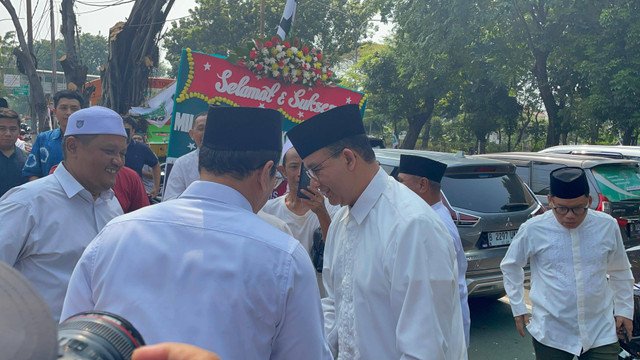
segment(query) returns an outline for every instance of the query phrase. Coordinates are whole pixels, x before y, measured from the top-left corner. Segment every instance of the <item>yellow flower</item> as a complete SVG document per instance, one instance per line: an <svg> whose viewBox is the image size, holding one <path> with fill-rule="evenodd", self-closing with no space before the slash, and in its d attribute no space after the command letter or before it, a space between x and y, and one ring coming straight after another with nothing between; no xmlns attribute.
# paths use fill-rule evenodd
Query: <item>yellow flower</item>
<svg viewBox="0 0 640 360"><path fill-rule="evenodd" d="M312 59L311 56L306 56L305 59L307 62L311 62Z"/></svg>
<svg viewBox="0 0 640 360"><path fill-rule="evenodd" d="M272 48L271 51L272 54L275 55L279 52L274 48Z"/></svg>
<svg viewBox="0 0 640 360"><path fill-rule="evenodd" d="M289 72L290 68L290 67L285 65L283 69L284 72Z"/></svg>
<svg viewBox="0 0 640 360"><path fill-rule="evenodd" d="M322 80L325 81L327 80L327 75L325 74L322 75Z"/></svg>
<svg viewBox="0 0 640 360"><path fill-rule="evenodd" d="M286 50L286 55L289 57L291 57L293 53L291 49L287 49L289 50Z"/></svg>
<svg viewBox="0 0 640 360"><path fill-rule="evenodd" d="M277 63L273 63L275 64L272 64L272 68L273 70L277 70L279 69L279 65Z"/></svg>
<svg viewBox="0 0 640 360"><path fill-rule="evenodd" d="M296 55L301 58L303 57L303 52L302 51L298 51Z"/></svg>
<svg viewBox="0 0 640 360"><path fill-rule="evenodd" d="M315 65L315 68L318 69L321 67L321 63L317 62Z"/></svg>

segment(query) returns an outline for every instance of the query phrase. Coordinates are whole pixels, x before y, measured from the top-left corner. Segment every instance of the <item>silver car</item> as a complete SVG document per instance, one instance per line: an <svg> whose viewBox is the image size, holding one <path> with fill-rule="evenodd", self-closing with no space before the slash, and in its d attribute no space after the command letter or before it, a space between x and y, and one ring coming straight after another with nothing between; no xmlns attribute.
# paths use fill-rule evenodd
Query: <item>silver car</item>
<svg viewBox="0 0 640 360"><path fill-rule="evenodd" d="M543 212L544 208L537 200L531 191L515 173L515 166L509 163L495 160L472 158L460 154L443 153L413 150L383 149L375 149L376 158L385 171L396 178L398 171L400 154L408 154L422 156L447 164L447 168L441 183L441 197L459 231L468 264L466 275L469 296L498 298L504 295L504 287L499 265L520 225L533 216ZM525 279L529 279L528 267Z"/></svg>

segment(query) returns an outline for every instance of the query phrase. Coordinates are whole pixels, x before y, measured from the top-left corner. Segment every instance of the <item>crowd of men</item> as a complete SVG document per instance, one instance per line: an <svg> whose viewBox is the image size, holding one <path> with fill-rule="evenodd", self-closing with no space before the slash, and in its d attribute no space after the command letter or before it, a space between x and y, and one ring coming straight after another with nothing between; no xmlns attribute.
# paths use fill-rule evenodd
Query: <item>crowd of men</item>
<svg viewBox="0 0 640 360"><path fill-rule="evenodd" d="M137 328L148 344L163 344L136 351L133 359L229 359L467 359L470 321L465 278L466 260L455 224L440 200L440 183L447 166L422 156L401 156L398 181L379 167L364 129L358 105L339 106L310 118L287 132L289 142L282 144L282 116L278 111L258 108L214 107L196 116L190 135L198 149L178 159L169 175L163 202L150 206L142 180L144 164L152 183L149 195L154 198L160 189L159 164L135 137L136 121L99 106L81 109L83 102L77 93L65 91L53 96L59 127L39 135L27 159L14 144L20 118L11 110L0 107L0 157L4 195L0 199L0 260L18 269L42 294L57 322L86 310L103 310L123 316ZM617 359L618 338L631 338L633 313L633 279L616 220L605 214L587 209L591 201L584 171L573 167L553 171L549 199L551 210L524 223L501 263L518 333L524 336L524 325L532 335L537 359ZM531 263L531 319L523 300L524 266ZM278 171L288 180L288 193L270 200ZM299 185L301 176L311 178L307 189Z"/></svg>

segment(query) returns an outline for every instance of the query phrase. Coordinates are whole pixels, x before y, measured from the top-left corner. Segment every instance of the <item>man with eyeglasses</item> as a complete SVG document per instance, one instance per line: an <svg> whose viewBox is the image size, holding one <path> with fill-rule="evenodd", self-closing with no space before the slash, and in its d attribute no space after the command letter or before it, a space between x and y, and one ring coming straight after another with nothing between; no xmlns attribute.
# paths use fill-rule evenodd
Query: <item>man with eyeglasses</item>
<svg viewBox="0 0 640 360"><path fill-rule="evenodd" d="M553 171L550 175L549 207L553 210L529 220L521 226L501 264L506 292L508 294L518 333L524 338L524 325L532 336L536 359L572 359L575 355L580 359L604 359L617 360L620 351L618 339L631 340L634 305L633 300L633 277L616 220L606 213L589 210L591 199L588 182L584 172L581 168L565 167ZM532 315L530 320L524 300L524 268L529 261L531 269L531 290L529 296L531 301Z"/></svg>
<svg viewBox="0 0 640 360"><path fill-rule="evenodd" d="M334 108L307 120L289 131L288 136L308 170L308 175L317 181L319 190L326 196L332 205L344 205L334 216L328 231L322 273L327 296L322 299L326 335L333 355L340 359L439 359L458 360L467 358L457 281L457 267L452 240L444 225L429 205L409 189L396 181L380 168L365 132L359 107L354 104Z"/></svg>

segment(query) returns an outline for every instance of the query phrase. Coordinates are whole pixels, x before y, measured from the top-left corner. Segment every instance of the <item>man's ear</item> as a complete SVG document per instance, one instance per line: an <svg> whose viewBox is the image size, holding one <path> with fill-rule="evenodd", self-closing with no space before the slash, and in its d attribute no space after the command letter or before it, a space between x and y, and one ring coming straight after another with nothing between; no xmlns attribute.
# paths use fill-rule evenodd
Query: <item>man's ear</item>
<svg viewBox="0 0 640 360"><path fill-rule="evenodd" d="M65 148L67 154L71 155L72 154L76 154L80 145L80 141L76 138L72 136L70 136L64 140L64 144Z"/></svg>
<svg viewBox="0 0 640 360"><path fill-rule="evenodd" d="M279 172L283 175L282 176L286 177L285 168L283 165L279 165L278 168Z"/></svg>
<svg viewBox="0 0 640 360"><path fill-rule="evenodd" d="M429 181L427 178L423 177L422 176L419 180L419 189L421 193L425 193L429 191L430 189Z"/></svg>
<svg viewBox="0 0 640 360"><path fill-rule="evenodd" d="M268 160L257 172L257 180L260 190L264 190L269 187L269 191L273 190L274 181L273 180L274 177L271 176L271 170L274 166L274 162L272 160Z"/></svg>
<svg viewBox="0 0 640 360"><path fill-rule="evenodd" d="M352 149L346 148L342 151L342 153L343 154L346 160L347 168L349 171L354 171L356 165L357 157L356 153L351 150Z"/></svg>

